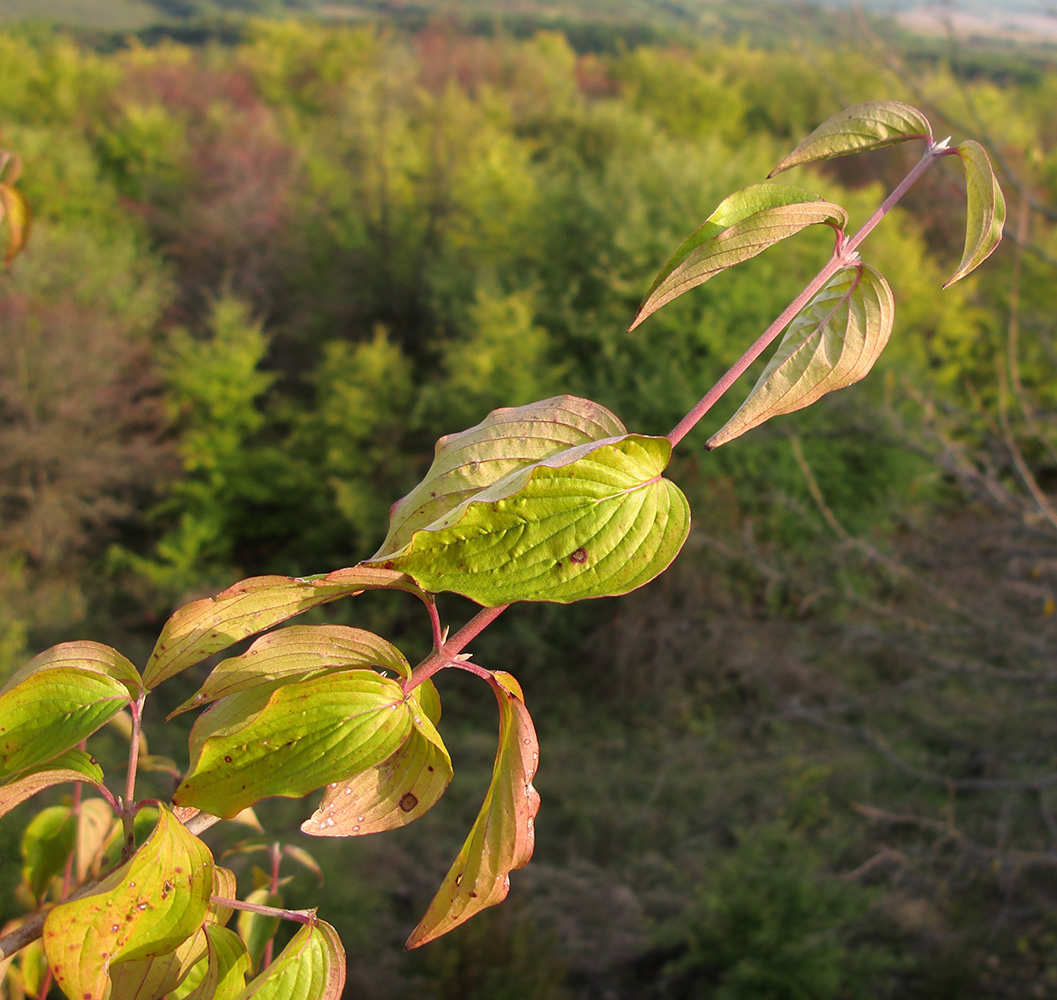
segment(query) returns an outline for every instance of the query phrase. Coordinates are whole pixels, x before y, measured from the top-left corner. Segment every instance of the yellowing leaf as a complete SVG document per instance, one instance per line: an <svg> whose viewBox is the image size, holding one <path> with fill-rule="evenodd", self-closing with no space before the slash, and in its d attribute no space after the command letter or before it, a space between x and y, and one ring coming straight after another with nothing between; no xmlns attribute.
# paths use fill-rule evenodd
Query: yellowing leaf
<svg viewBox="0 0 1057 1000"><path fill-rule="evenodd" d="M361 629L335 625L291 626L269 633L255 641L243 655L221 661L214 669L199 691L170 714L169 718L217 699L275 681L301 679L338 669L360 667L392 670L401 676L409 676L410 670L406 658L387 640Z"/></svg>
<svg viewBox="0 0 1057 1000"><path fill-rule="evenodd" d="M488 793L468 837L426 913L407 941L407 948L415 948L444 934L482 910L503 901L509 890L509 872L527 864L534 849L534 821L539 808L539 796L532 784L538 766L538 740L518 682L508 673L495 672L492 679L500 714L499 746Z"/></svg>
<svg viewBox="0 0 1057 1000"><path fill-rule="evenodd" d="M863 103L846 109L823 122L771 171L771 176L797 165L879 148L888 145L915 139L932 140L931 126L923 114L914 108L898 101L884 100Z"/></svg>
<svg viewBox="0 0 1057 1000"><path fill-rule="evenodd" d="M110 968L123 962L154 958L171 953L197 932L205 919L213 883L213 859L205 845L177 822L168 809L161 807L156 828L132 858L104 879L92 894L54 906L44 921L43 943L57 983L70 1000L106 1000L111 996Z"/></svg>
<svg viewBox="0 0 1057 1000"><path fill-rule="evenodd" d="M700 227L681 244L654 280L630 328L634 329L650 315L667 303L725 270L757 255L767 248L812 224L827 224L842 232L848 221L847 213L840 206L823 200L817 195L791 186L759 183L727 196Z"/></svg>
<svg viewBox="0 0 1057 1000"><path fill-rule="evenodd" d="M197 662L235 643L314 607L370 589L397 589L420 594L415 584L401 573L379 568L369 568L361 565L333 572L320 577L299 579L279 576L254 577L243 580L213 597L193 602L177 610L166 623L144 672L143 682L150 689Z"/></svg>
<svg viewBox="0 0 1057 1000"><path fill-rule="evenodd" d="M314 919L312 923L302 926L271 965L236 996L236 1000L341 1000L346 976L346 962L344 949L334 928L322 920Z"/></svg>
<svg viewBox="0 0 1057 1000"><path fill-rule="evenodd" d="M299 797L330 782L343 780L386 759L403 743L411 729L411 715L399 682L362 668L239 693L219 700L195 722L190 739L191 768L172 798L177 807L193 806L218 816L230 817L262 798L273 796Z"/></svg>
<svg viewBox="0 0 1057 1000"><path fill-rule="evenodd" d="M419 691L425 686L430 693L426 703L434 701L435 687L429 681L411 692L412 726L410 736L398 750L383 762L342 782L334 782L327 786L320 804L313 816L301 825L302 832L317 836L351 836L379 832L404 826L418 818L437 802L451 781L452 769L450 758L429 714L429 709L419 702Z"/></svg>
<svg viewBox="0 0 1057 1000"><path fill-rule="evenodd" d="M995 250L1001 240L1006 214L1005 201L986 152L980 144L969 139L952 148L962 161L965 170L967 203L967 219L965 244L962 259L954 275L943 285L944 289L972 271Z"/></svg>
<svg viewBox="0 0 1057 1000"><path fill-rule="evenodd" d="M826 394L854 383L867 374L887 344L893 323L894 302L890 289L881 275L871 268L861 264L840 270L793 320L772 358L744 403L721 430L708 441L707 448L714 449L777 415L791 412L809 405Z"/></svg>

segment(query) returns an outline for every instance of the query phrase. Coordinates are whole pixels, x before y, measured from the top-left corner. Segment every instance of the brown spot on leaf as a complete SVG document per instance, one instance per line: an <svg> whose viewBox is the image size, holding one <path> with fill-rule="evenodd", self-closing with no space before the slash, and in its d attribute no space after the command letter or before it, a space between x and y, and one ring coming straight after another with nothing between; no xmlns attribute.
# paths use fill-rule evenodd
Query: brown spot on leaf
<svg viewBox="0 0 1057 1000"><path fill-rule="evenodd" d="M412 792L408 792L400 799L399 804L400 809L405 812L411 812L418 804L418 799Z"/></svg>
<svg viewBox="0 0 1057 1000"><path fill-rule="evenodd" d="M579 563L585 562L587 558L587 552L584 547L580 547L572 553L571 553L569 557L572 562Z"/></svg>
<svg viewBox="0 0 1057 1000"><path fill-rule="evenodd" d="M228 755L225 755L224 759L226 763L231 763L232 761L232 757Z"/></svg>

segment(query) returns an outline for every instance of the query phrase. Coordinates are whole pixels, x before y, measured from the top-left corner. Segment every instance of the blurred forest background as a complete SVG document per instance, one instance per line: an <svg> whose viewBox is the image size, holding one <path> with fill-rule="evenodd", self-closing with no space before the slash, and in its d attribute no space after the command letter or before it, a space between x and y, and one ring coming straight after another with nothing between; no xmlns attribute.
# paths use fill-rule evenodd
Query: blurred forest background
<svg viewBox="0 0 1057 1000"><path fill-rule="evenodd" d="M172 608L252 574L325 572L368 557L385 534L388 506L423 475L438 435L471 426L491 409L570 391L605 403L634 431L663 434L792 297L830 252L826 235L801 235L669 305L632 335L624 333L650 280L678 243L732 190L756 182L821 119L858 100L902 98L930 115L938 137L978 138L991 153L1010 207L1006 241L973 277L941 292L963 246L963 184L957 162L935 168L863 247L896 292L896 332L868 380L710 455L700 445L740 400L733 400L681 448L670 476L687 492L696 522L686 549L666 576L624 599L513 608L474 645L477 660L521 679L543 750L536 855L505 903L415 954L400 949L471 823L490 774L495 724L491 695L470 676L440 678L456 780L440 805L411 828L361 841L309 842L296 831L312 803L270 801L258 809L267 831L312 850L328 874L322 890L303 872L286 888L289 906L320 905L349 948L351 996L372 1000L1057 998L1057 48L996 37L919 36L873 14L758 2L326 3L313 0L2 0L0 8L0 146L23 157L22 188L37 215L27 251L0 280L0 673L51 643L81 636L115 644L141 664ZM789 175L865 219L920 153L897 147ZM382 631L415 662L430 634L416 601L368 594L313 615ZM34 803L0 824L0 904L13 914L20 834ZM152 751L186 760L177 723L153 729ZM202 675L172 680L158 695L179 703ZM457 625L472 609L453 598L441 610Z"/></svg>

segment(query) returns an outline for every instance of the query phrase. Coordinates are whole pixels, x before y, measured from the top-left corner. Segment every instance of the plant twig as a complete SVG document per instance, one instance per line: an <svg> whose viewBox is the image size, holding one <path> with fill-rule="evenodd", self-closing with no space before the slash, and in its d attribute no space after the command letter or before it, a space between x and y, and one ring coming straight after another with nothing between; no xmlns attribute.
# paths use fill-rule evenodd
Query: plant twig
<svg viewBox="0 0 1057 1000"><path fill-rule="evenodd" d="M830 259L765 331L698 402L667 436L673 449L749 367L771 344L797 315L837 272L858 260L857 248L862 242L936 159L948 154L945 142L931 143L922 157L852 238L845 241L838 231L835 249Z"/></svg>

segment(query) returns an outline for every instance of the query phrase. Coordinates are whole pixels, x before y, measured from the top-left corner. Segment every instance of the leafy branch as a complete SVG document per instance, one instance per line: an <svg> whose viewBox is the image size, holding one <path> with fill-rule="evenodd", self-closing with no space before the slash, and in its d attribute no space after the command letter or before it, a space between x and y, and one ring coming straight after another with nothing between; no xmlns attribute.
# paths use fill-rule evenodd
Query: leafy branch
<svg viewBox="0 0 1057 1000"><path fill-rule="evenodd" d="M315 577L255 576L177 610L166 622L142 673L117 651L97 643L64 643L40 654L0 689L0 813L48 787L72 780L95 789L101 798L77 800L61 817L76 829L91 811L98 831L73 887L70 851L29 874L44 890L38 910L0 940L0 955L10 955L40 935L52 976L71 1000L131 997L337 999L345 980L344 952L335 932L311 911L288 910L281 903L278 848L270 848L271 872L240 902L233 873L217 864L199 834L222 819L234 820L264 797L300 798L323 788L322 801L301 829L312 836L361 836L410 824L439 801L452 777L451 760L440 733L441 702L434 680L443 669L467 670L489 684L498 705L498 744L490 786L469 835L407 945L420 947L507 896L510 874L532 858L539 796L533 787L540 747L521 686L512 675L473 662L467 647L514 602L567 602L628 594L665 572L689 537L691 509L680 488L664 476L674 449L771 343L783 339L740 409L707 443L709 450L865 377L883 351L894 325L894 299L883 276L860 258L859 246L923 173L942 157L958 156L965 170L969 220L962 259L947 285L965 276L991 254L1001 237L1005 206L985 152L975 142L936 142L923 114L895 101L858 105L824 122L771 172L911 140L925 143L924 155L858 232L848 237L846 210L799 188L767 182L730 195L676 251L650 287L631 329L671 301L814 224L834 231L833 256L765 332L665 437L629 432L617 416L596 402L567 395L494 411L476 426L440 439L424 480L391 508L389 531L377 553L359 564ZM170 802L136 799L144 704L159 684L251 637L247 651L219 661L197 692L171 714L199 710L189 737L189 764ZM429 618L432 651L414 667L387 638L343 625L277 627L303 611L369 590L397 590L419 598ZM125 711L132 719L124 796L115 798L82 743ZM22 248L30 216L7 182L0 191L9 230L9 258ZM459 593L483 609L451 635L439 616L435 595ZM280 917L303 925L273 962L271 945ZM241 909L238 934L225 925ZM315 865L300 848L294 859Z"/></svg>

